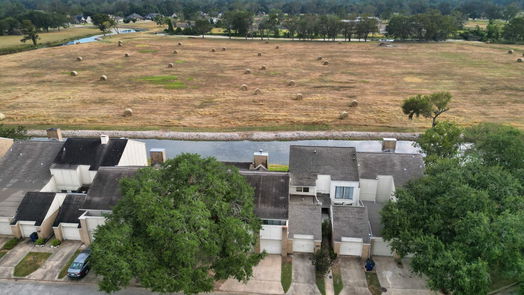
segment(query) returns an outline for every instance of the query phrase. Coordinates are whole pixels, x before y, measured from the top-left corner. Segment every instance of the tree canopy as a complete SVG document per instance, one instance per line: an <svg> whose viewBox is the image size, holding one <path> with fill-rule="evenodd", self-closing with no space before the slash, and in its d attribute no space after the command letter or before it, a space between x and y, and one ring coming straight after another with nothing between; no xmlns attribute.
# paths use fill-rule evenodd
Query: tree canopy
<svg viewBox="0 0 524 295"><path fill-rule="evenodd" d="M26 128L22 126L10 127L5 126L1 124L0 125L0 137L16 139L27 139L28 137Z"/></svg>
<svg viewBox="0 0 524 295"><path fill-rule="evenodd" d="M112 292L127 286L132 278L138 279L143 287L148 288L155 292L182 292L189 294L212 291L214 281L233 277L239 280L247 280L252 274L252 269L264 256L253 252L257 235L261 227L260 221L254 214L254 191L235 167L226 166L212 158L205 158L192 154L183 154L162 164L159 169L151 168L140 169L135 177L124 179L121 183L123 197L107 217L107 222L97 229L92 247L93 267L97 274L102 276L99 286L103 291Z"/></svg>
<svg viewBox="0 0 524 295"><path fill-rule="evenodd" d="M439 122L433 127L427 130L417 138L416 143L426 155L426 159L443 158L451 158L457 156L460 150L460 146L463 142L462 137L462 128L455 124L447 121Z"/></svg>
<svg viewBox="0 0 524 295"><path fill-rule="evenodd" d="M396 201L387 203L382 212L383 237L390 242L393 249L401 256L413 254L412 267L414 272L425 275L428 279L428 286L435 290L440 290L448 294L464 295L487 294L494 277L520 282L524 281L524 178L515 171L521 165L507 160L522 143L522 132L511 127L496 125L484 126L480 125L465 132L476 139L469 153L449 160L446 153L428 166L424 176L396 192ZM490 154L497 148L487 143L496 142L503 138L508 148L501 147L496 156ZM440 122L433 128L439 128L444 123Z"/></svg>
<svg viewBox="0 0 524 295"><path fill-rule="evenodd" d="M448 105L452 98L452 95L448 92L438 92L428 95L417 95L404 100L402 107L403 113L407 115L410 120L415 116L417 117L421 116L432 119L432 126L434 127L437 123L436 119L443 113L449 110Z"/></svg>

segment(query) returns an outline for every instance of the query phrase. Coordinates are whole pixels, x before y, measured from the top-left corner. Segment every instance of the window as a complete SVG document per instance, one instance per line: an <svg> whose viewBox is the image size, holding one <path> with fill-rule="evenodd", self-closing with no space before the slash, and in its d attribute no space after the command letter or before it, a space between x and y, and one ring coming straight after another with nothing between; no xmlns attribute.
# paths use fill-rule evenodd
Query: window
<svg viewBox="0 0 524 295"><path fill-rule="evenodd" d="M301 192L308 193L309 191L309 187L296 187L296 192Z"/></svg>
<svg viewBox="0 0 524 295"><path fill-rule="evenodd" d="M335 199L342 199L349 200L353 200L353 187L348 187L336 186L335 189Z"/></svg>
<svg viewBox="0 0 524 295"><path fill-rule="evenodd" d="M262 219L262 224L267 225L279 225L284 226L286 225L286 221L284 220L280 220L266 219Z"/></svg>

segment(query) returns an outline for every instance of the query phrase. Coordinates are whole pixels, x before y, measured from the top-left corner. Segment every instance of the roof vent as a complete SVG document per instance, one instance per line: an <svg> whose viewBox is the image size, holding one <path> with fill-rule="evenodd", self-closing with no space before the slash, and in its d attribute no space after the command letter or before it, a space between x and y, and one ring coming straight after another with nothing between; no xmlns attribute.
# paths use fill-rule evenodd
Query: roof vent
<svg viewBox="0 0 524 295"><path fill-rule="evenodd" d="M109 140L109 136L105 135L100 135L100 138L101 144L108 144Z"/></svg>

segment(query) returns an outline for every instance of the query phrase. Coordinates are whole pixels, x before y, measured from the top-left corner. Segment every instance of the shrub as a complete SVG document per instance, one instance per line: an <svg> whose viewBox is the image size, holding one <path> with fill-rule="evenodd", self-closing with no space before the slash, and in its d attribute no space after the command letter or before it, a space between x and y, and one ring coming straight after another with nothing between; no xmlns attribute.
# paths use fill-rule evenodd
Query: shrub
<svg viewBox="0 0 524 295"><path fill-rule="evenodd" d="M53 239L51 242L51 245L54 247L56 247L60 245L61 243L61 241L57 239Z"/></svg>
<svg viewBox="0 0 524 295"><path fill-rule="evenodd" d="M44 245L46 241L46 240L42 238L38 238L35 242L35 245Z"/></svg>

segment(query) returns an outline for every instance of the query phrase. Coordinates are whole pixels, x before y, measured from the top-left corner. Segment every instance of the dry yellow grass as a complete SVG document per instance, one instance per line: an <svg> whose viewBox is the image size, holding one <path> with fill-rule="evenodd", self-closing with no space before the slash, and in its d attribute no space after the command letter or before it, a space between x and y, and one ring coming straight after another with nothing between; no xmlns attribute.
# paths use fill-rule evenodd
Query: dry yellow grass
<svg viewBox="0 0 524 295"><path fill-rule="evenodd" d="M466 125L487 121L505 123L524 128L524 66L507 53L507 46L463 42L449 43L399 44L392 48L380 47L375 43L273 42L266 44L262 41L194 39L182 40L183 46L176 46L180 39L169 36L153 36L148 32L111 37L101 42L35 50L11 55L0 56L0 111L7 116L5 123L38 126L56 126L82 128L201 130L292 129L414 130L419 130L431 124L425 119L408 121L401 111L400 104L407 96L449 90L454 96L450 112L441 117ZM260 95L239 89L243 83L251 89L265 89ZM133 117L123 117L123 108L133 108ZM326 67L317 60L319 55L331 62ZM348 111L348 118L340 121L337 116L344 111ZM229 50L210 53L209 48L223 48ZM303 93L304 100L294 100L295 93ZM287 87L288 80L296 80L296 87ZM358 99L358 107L350 108L349 103ZM524 47L512 46L520 56ZM108 81L98 81L103 73L109 77ZM124 40L124 47L117 47L117 40ZM250 75L243 74L246 68L254 69ZM70 71L78 71L78 77L70 77ZM77 56L84 56L82 63L75 60ZM258 70L263 63L269 70ZM174 68L167 68L167 63L174 63ZM123 57L126 51L131 57Z"/></svg>

